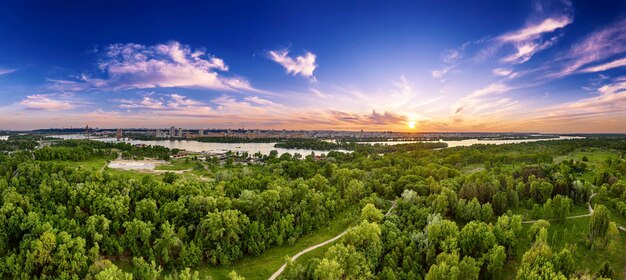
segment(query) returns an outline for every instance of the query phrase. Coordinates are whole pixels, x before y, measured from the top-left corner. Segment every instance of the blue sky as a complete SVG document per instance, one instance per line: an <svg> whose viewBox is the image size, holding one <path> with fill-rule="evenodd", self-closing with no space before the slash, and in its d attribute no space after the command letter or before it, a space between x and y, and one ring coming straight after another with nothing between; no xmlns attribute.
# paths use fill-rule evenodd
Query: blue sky
<svg viewBox="0 0 626 280"><path fill-rule="evenodd" d="M89 125L93 127L167 127L171 125L199 128L238 128L244 123L250 128L301 129L354 129L408 131L528 131L551 132L626 132L626 1L476 1L469 4L465 1L247 1L190 2L136 1L4 1L0 8L0 65L0 129L24 129Z"/></svg>

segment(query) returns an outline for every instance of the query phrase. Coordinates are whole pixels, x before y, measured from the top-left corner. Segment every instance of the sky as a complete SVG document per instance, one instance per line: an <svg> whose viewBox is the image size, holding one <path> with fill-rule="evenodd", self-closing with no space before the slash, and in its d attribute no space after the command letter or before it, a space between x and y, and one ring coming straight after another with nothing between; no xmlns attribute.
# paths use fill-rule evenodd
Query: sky
<svg viewBox="0 0 626 280"><path fill-rule="evenodd" d="M30 129L56 127L159 128L174 126L193 128L318 129L384 131L457 131L565 133L584 132L626 132L626 1L437 1L182 1L23 1L0 2L0 129Z"/></svg>

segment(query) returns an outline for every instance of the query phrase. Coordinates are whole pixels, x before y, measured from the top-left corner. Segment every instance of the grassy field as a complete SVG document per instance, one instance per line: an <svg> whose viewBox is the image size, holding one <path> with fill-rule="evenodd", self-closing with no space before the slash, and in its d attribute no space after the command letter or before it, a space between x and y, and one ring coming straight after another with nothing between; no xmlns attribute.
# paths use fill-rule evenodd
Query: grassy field
<svg viewBox="0 0 626 280"><path fill-rule="evenodd" d="M170 160L168 164L159 165L155 167L155 170L187 170L192 169L196 166L196 162L190 159L186 162L186 160L184 159L177 159L173 160Z"/></svg>
<svg viewBox="0 0 626 280"><path fill-rule="evenodd" d="M85 161L81 161L77 162L73 161L58 161L58 163L61 163L70 165L74 166L78 166L85 169L92 170L99 170L103 168L107 163L108 160L111 160L115 158L113 157L98 157Z"/></svg>
<svg viewBox="0 0 626 280"><path fill-rule="evenodd" d="M604 261L609 261L617 275L622 275L624 264L623 252L626 251L626 235L620 232L619 239L613 242L606 249L599 249L591 251L587 248L585 243L589 229L589 217L575 219L569 219L564 223L552 222L548 232L549 233L548 242L552 249L552 253L557 253L563 248L567 248L572 252L575 262L579 267L575 270L594 274ZM515 279L515 275L524 253L533 245L527 232L532 224L523 224L524 232L517 245L514 249L514 257L506 263L503 271L495 278L500 279Z"/></svg>

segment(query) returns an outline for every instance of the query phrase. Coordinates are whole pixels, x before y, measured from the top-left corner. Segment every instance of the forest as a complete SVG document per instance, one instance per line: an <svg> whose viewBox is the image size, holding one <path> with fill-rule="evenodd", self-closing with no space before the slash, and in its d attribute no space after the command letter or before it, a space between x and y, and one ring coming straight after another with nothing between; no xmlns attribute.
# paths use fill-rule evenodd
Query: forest
<svg viewBox="0 0 626 280"><path fill-rule="evenodd" d="M313 257L290 262L278 279L622 279L626 247L622 225L626 227L626 142L622 139L591 138L514 144L445 148L432 143L397 145L371 145L348 152L331 151L321 157L272 153L262 158L262 164L221 164L213 159L187 158L198 167L182 175L169 172L157 174L88 167L90 162L105 162L120 157L134 159L152 158L167 159L178 151L157 146L137 147L129 144L79 140L56 141L49 145L34 145L32 140L0 139L0 279L209 279L213 268L233 268L224 279L266 279L270 276L237 265L243 260L258 258L275 248L289 248L301 240L325 231L332 222L342 217L352 219L344 235L333 243L310 253ZM277 255L278 262L283 262L287 256Z"/></svg>

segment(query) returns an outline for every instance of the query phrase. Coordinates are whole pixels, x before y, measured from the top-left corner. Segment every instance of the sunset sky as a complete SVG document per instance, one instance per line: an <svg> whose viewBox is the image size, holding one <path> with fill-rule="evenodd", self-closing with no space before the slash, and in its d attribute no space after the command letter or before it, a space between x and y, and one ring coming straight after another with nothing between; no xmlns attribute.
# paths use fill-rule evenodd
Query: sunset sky
<svg viewBox="0 0 626 280"><path fill-rule="evenodd" d="M168 127L172 125L193 128L245 128L426 131L626 132L626 1L432 1L291 1L172 1L3 1L0 7L0 129L24 129L77 126L106 127Z"/></svg>

